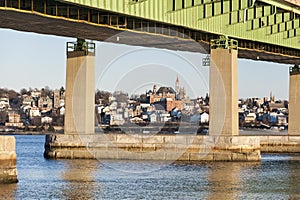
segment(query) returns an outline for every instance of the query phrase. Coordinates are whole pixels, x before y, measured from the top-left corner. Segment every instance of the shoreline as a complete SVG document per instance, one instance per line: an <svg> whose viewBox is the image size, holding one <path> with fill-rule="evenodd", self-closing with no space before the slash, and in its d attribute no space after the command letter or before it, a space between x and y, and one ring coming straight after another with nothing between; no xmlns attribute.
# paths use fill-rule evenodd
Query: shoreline
<svg viewBox="0 0 300 200"><path fill-rule="evenodd" d="M196 133L190 132L170 131L166 131L160 132L155 130L151 131L151 128L141 127L139 128L143 131L139 132L134 132L130 131L130 128L129 131L127 126L127 131L119 131L113 129L108 131L103 129L100 127L95 127L95 134L112 134L110 133L127 134L125 133L131 134L154 135L174 135L179 134L186 135L190 134L191 135L197 134L198 135L209 135L209 133ZM287 130L277 130L250 128L240 128L239 131L239 135L244 136L265 136L270 135L268 136L277 135L284 136L284 135L288 136L288 134ZM19 130L21 131L4 131L0 132L0 135L57 135L62 135L64 134L63 130L57 131L25 131ZM122 127L118 127L121 129L122 130Z"/></svg>

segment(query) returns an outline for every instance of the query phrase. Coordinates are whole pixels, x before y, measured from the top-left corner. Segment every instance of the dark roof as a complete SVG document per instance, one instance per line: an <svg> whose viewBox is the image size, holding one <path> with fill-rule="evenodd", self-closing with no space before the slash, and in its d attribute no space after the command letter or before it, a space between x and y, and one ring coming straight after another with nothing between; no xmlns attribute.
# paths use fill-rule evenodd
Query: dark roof
<svg viewBox="0 0 300 200"><path fill-rule="evenodd" d="M157 90L157 94L162 93L168 93L175 94L176 93L174 89L171 87L160 87L158 91Z"/></svg>

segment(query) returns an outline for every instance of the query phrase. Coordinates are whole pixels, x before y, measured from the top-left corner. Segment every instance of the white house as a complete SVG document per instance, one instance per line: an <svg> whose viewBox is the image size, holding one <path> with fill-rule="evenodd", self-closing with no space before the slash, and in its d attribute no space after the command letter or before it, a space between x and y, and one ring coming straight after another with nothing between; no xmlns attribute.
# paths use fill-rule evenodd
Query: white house
<svg viewBox="0 0 300 200"><path fill-rule="evenodd" d="M152 113L151 115L150 113L150 122L157 122L157 117L156 113Z"/></svg>
<svg viewBox="0 0 300 200"><path fill-rule="evenodd" d="M125 122L123 118L122 114L113 114L115 115L111 115L111 118L110 125L123 125Z"/></svg>
<svg viewBox="0 0 300 200"><path fill-rule="evenodd" d="M65 113L65 107L61 107L60 110L60 115L64 115Z"/></svg>
<svg viewBox="0 0 300 200"><path fill-rule="evenodd" d="M52 118L47 116L46 116L42 118L41 119L41 123L45 123L50 124L52 123Z"/></svg>
<svg viewBox="0 0 300 200"><path fill-rule="evenodd" d="M41 115L40 111L38 107L32 107L30 110L30 117L37 117L41 116Z"/></svg>
<svg viewBox="0 0 300 200"><path fill-rule="evenodd" d="M209 114L208 114L205 112L203 112L200 116L200 122L203 123L208 123L209 121Z"/></svg>
<svg viewBox="0 0 300 200"><path fill-rule="evenodd" d="M161 121L163 122L167 122L171 120L170 114L168 113L164 114L160 114Z"/></svg>
<svg viewBox="0 0 300 200"><path fill-rule="evenodd" d="M0 98L0 109L10 108L9 107L9 99L7 98Z"/></svg>
<svg viewBox="0 0 300 200"><path fill-rule="evenodd" d="M255 121L256 117L257 117L256 114L257 113L248 113L250 114L246 115L245 120L245 122L251 122Z"/></svg>
<svg viewBox="0 0 300 200"><path fill-rule="evenodd" d="M277 124L280 125L285 125L283 126L287 125L287 116L281 113L277 115Z"/></svg>

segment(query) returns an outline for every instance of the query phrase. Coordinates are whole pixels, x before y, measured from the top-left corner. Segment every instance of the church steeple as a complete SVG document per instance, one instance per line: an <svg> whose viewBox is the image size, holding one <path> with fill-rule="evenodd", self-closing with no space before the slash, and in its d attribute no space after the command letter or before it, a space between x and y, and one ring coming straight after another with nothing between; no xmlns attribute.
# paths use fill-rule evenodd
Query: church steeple
<svg viewBox="0 0 300 200"><path fill-rule="evenodd" d="M175 83L175 87L176 93L179 93L180 88L179 85L179 78L177 74L176 82Z"/></svg>

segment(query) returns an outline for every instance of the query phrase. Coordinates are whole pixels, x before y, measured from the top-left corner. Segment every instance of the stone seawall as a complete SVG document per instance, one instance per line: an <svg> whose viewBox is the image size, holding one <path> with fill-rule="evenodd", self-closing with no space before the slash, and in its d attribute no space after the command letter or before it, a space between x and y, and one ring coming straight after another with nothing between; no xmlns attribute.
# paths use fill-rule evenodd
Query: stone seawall
<svg viewBox="0 0 300 200"><path fill-rule="evenodd" d="M63 159L118 159L141 160L164 160L173 161L177 160L182 161L260 161L260 142L258 137L254 136L224 136L220 137L216 136L186 135L144 135L112 134L95 134L91 135L46 135L45 151L44 155L46 158Z"/></svg>
<svg viewBox="0 0 300 200"><path fill-rule="evenodd" d="M17 178L16 159L16 155L15 146L16 142L14 137L12 136L0 136L0 183L14 183L18 182Z"/></svg>
<svg viewBox="0 0 300 200"><path fill-rule="evenodd" d="M262 153L300 153L300 135L298 136L291 136L285 135L283 136L257 136L260 138L261 150Z"/></svg>

